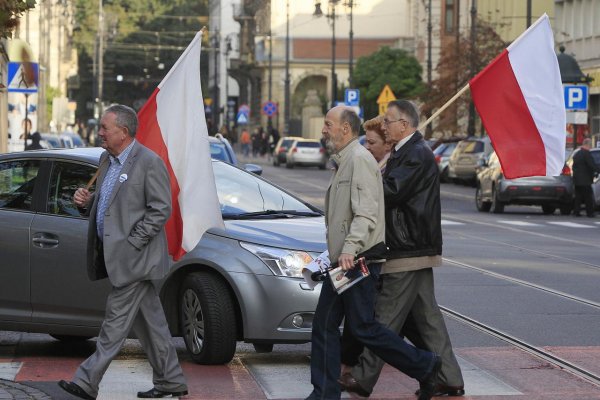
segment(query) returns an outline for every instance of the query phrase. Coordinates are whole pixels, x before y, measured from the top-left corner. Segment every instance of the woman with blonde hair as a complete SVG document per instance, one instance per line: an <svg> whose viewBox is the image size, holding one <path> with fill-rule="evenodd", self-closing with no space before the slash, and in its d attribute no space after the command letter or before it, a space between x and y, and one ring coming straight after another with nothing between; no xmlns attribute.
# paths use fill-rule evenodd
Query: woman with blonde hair
<svg viewBox="0 0 600 400"><path fill-rule="evenodd" d="M365 146L367 149L374 157L378 163L381 171L383 173L388 159L391 153L394 143L388 139L383 129L383 117L381 115L367 121L362 125L366 133L366 137Z"/></svg>

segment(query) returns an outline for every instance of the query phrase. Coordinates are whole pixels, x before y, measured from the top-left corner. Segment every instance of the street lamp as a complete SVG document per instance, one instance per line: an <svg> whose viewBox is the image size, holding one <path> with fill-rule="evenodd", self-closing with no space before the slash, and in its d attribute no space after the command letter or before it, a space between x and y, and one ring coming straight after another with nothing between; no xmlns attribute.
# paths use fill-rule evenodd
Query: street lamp
<svg viewBox="0 0 600 400"><path fill-rule="evenodd" d="M315 3L315 11L313 16L318 17L324 16L331 21L332 29L332 50L331 73L331 107L333 107L337 98L337 80L335 71L336 53L335 23L336 18L335 9L336 11L336 6L339 0L328 0L329 9L329 13L325 14L323 12L321 9L321 2L318 0Z"/></svg>
<svg viewBox="0 0 600 400"><path fill-rule="evenodd" d="M290 109L291 111L290 102L290 88L289 65L290 47L289 24L289 0L287 0L286 5L286 24L285 65L284 97L284 103L285 101L284 110L284 131L287 136L289 133Z"/></svg>

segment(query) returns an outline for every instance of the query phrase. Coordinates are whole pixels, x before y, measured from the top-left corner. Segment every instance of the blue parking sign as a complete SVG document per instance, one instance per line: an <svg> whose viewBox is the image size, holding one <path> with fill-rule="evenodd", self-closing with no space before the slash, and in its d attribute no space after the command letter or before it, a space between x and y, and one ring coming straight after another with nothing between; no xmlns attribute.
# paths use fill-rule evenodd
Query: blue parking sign
<svg viewBox="0 0 600 400"><path fill-rule="evenodd" d="M563 85L564 89L565 110L580 110L584 111L588 109L588 85Z"/></svg>
<svg viewBox="0 0 600 400"><path fill-rule="evenodd" d="M344 104L348 106L357 106L359 105L360 97L360 93L359 89L346 89L345 92L345 99Z"/></svg>

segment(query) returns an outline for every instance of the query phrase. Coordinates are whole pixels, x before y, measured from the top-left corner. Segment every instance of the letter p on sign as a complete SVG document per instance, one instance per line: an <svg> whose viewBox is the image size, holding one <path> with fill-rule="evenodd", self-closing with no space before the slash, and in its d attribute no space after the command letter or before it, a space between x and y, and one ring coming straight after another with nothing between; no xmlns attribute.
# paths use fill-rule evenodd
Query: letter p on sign
<svg viewBox="0 0 600 400"><path fill-rule="evenodd" d="M588 85L564 85L564 90L565 108L568 110L588 110Z"/></svg>

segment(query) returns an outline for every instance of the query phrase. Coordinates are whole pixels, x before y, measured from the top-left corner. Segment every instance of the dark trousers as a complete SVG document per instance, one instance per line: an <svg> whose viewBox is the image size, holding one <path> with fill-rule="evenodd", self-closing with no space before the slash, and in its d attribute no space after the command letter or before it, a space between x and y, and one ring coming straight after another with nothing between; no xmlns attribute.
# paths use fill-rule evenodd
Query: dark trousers
<svg viewBox="0 0 600 400"><path fill-rule="evenodd" d="M371 275L340 295L335 292L328 277L324 281L313 321L311 361L311 382L315 388L308 399L340 399L341 389L337 380L340 374L340 325L345 316L351 334L384 361L409 376L422 381L431 371L434 361L434 354L424 350L420 350L404 341L401 337L375 320L375 300L377 292L376 287L382 264L372 264L369 268Z"/></svg>
<svg viewBox="0 0 600 400"><path fill-rule="evenodd" d="M592 217L594 214L594 200L592 187L589 185L585 185L581 186L576 184L575 188L574 207L574 214L580 214L581 203L584 202L586 209L586 213L588 217Z"/></svg>

